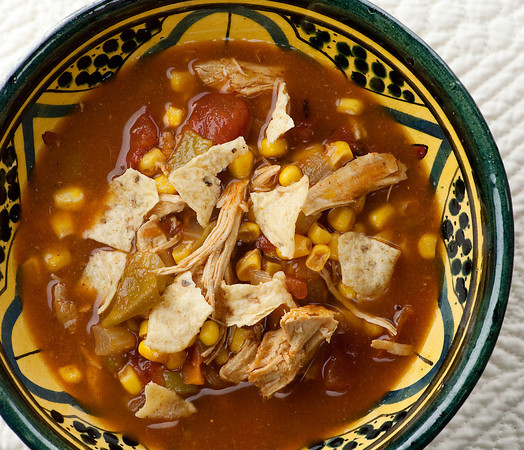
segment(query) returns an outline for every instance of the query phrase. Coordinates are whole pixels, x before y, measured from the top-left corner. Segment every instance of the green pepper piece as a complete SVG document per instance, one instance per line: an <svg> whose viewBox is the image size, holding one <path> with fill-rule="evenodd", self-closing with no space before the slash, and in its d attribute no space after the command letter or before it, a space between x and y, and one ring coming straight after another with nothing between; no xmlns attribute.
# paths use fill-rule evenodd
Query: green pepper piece
<svg viewBox="0 0 524 450"><path fill-rule="evenodd" d="M165 371L163 375L164 375L165 387L174 391L181 395L192 395L198 391L198 387L194 385L189 385L185 383L182 373L178 371Z"/></svg>
<svg viewBox="0 0 524 450"><path fill-rule="evenodd" d="M187 163L196 156L203 154L208 151L212 145L212 141L204 138L191 130L185 130L181 140L175 150L174 154L167 163L168 169L171 171L176 169Z"/></svg>
<svg viewBox="0 0 524 450"><path fill-rule="evenodd" d="M155 275L152 270L164 267L164 264L161 259L157 254L148 252L136 252L131 258L129 263L126 267L118 286L116 296L106 315L102 320L101 325L106 328L112 327L121 323L139 314L143 313L160 303L161 299L160 293L165 289L168 277Z"/></svg>

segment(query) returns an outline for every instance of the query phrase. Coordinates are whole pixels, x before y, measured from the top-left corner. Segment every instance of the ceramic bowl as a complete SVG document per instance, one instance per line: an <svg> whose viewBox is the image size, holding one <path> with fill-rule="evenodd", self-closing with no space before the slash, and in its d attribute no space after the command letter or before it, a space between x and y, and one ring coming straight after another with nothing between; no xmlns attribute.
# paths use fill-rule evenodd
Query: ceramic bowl
<svg viewBox="0 0 524 450"><path fill-rule="evenodd" d="M51 129L81 101L82 97L143 55L194 40L223 39L257 39L285 47L294 47L329 66L337 68L386 107L417 144L428 147L423 161L440 210L442 239L437 253L443 267L437 313L421 353L430 363L417 360L395 388L366 416L348 424L345 432L310 447L315 449L392 448L422 447L435 437L461 405L482 373L494 346L503 318L510 286L513 255L513 225L508 185L499 153L481 114L457 78L427 46L403 26L371 4L356 0L340 0L325 2L254 0L250 2L203 0L181 1L159 0L112 0L81 11L59 27L15 70L0 93L0 318L1 322L0 385L1 412L5 420L31 448L143 448L140 443L114 429L106 430L96 418L81 410L52 377L26 328L23 311L23 298L18 297L16 281L17 268L11 252L21 211L20 195L35 165L44 131Z"/></svg>

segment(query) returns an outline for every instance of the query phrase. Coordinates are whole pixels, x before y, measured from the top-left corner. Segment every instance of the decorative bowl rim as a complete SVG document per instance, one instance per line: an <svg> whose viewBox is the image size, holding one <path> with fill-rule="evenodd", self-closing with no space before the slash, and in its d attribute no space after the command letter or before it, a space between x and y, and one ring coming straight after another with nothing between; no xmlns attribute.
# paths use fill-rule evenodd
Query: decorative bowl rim
<svg viewBox="0 0 524 450"><path fill-rule="evenodd" d="M361 31L371 39L380 37L381 45L413 69L417 77L434 95L438 95L448 118L461 137L477 180L480 196L484 201L484 216L483 231L487 244L485 254L487 271L481 300L476 316L475 322L457 365L435 401L421 413L391 445L391 449L422 448L432 441L463 404L482 374L496 343L502 324L509 296L513 266L514 244L514 226L509 186L500 154L484 118L469 93L445 62L420 38L397 20L381 9L365 0L279 0L275 2L312 8L319 13L325 13L340 21L358 25ZM21 60L5 79L0 91L0 127L4 127L9 118L9 113L19 97L23 97L30 80L39 76L39 66L51 64L56 51L73 37L83 35L86 29L91 30L96 22L111 17L113 13L131 12L133 6L141 8L158 7L183 0L99 0L94 4L83 7L64 19L48 33L26 58ZM0 370L0 413L6 422L28 446L35 448L70 448L67 444L40 421L35 419L32 411L19 394L11 395L16 390L6 373Z"/></svg>

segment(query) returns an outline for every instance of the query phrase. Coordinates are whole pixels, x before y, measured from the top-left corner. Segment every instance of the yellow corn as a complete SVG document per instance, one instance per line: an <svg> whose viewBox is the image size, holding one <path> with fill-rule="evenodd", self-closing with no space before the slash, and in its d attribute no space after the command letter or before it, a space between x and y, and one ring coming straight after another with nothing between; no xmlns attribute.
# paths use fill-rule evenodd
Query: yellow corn
<svg viewBox="0 0 524 450"><path fill-rule="evenodd" d="M385 332L384 328L378 325L370 323L366 321L364 321L363 328L365 333L370 337L376 337L381 336Z"/></svg>
<svg viewBox="0 0 524 450"><path fill-rule="evenodd" d="M211 320L207 320L202 326L200 331L199 338L202 343L207 346L211 346L215 344L218 340L220 336L220 331L219 327L217 323Z"/></svg>
<svg viewBox="0 0 524 450"><path fill-rule="evenodd" d="M317 153L319 153L323 152L324 148L323 148L322 144L318 143L307 147L306 148L295 151L291 156L291 161L294 162L298 162L302 161L311 156Z"/></svg>
<svg viewBox="0 0 524 450"><path fill-rule="evenodd" d="M395 212L394 208L391 204L387 203L381 206L380 206L370 213L369 220L370 224L377 230L382 230L391 219Z"/></svg>
<svg viewBox="0 0 524 450"><path fill-rule="evenodd" d="M323 269L330 256L330 250L328 246L321 244L317 244L312 248L311 252L307 258L305 263L308 268L314 271L319 272Z"/></svg>
<svg viewBox="0 0 524 450"><path fill-rule="evenodd" d="M287 143L285 139L281 138L277 139L275 142L271 143L265 137L260 143L259 148L259 152L261 156L270 158L271 157L279 157L284 155L287 151Z"/></svg>
<svg viewBox="0 0 524 450"><path fill-rule="evenodd" d="M168 357L166 353L160 352L146 345L143 339L138 346L138 352L145 358L151 361L161 363L165 363Z"/></svg>
<svg viewBox="0 0 524 450"><path fill-rule="evenodd" d="M248 329L241 328L237 328L234 333L228 348L232 351L230 352L236 353L240 351L249 333Z"/></svg>
<svg viewBox="0 0 524 450"><path fill-rule="evenodd" d="M179 264L181 261L192 253L193 249L194 242L192 241L182 241L180 244L176 245L172 251L172 256L176 264Z"/></svg>
<svg viewBox="0 0 524 450"><path fill-rule="evenodd" d="M48 271L51 272L58 271L67 266L72 262L72 258L70 253L67 248L54 248L46 251L44 255L44 263Z"/></svg>
<svg viewBox="0 0 524 450"><path fill-rule="evenodd" d="M324 245L329 243L332 237L330 232L325 228L317 222L314 222L310 227L307 234L311 240L314 245L320 244L324 244Z"/></svg>
<svg viewBox="0 0 524 450"><path fill-rule="evenodd" d="M425 259L434 259L436 255L437 234L433 233L424 233L420 238L417 245L420 256Z"/></svg>
<svg viewBox="0 0 524 450"><path fill-rule="evenodd" d="M394 238L394 235L392 230L391 229L387 229L381 231L373 236L374 238L384 242L387 243L392 243Z"/></svg>
<svg viewBox="0 0 524 450"><path fill-rule="evenodd" d="M181 109L170 105L167 109L163 119L164 125L167 127L175 128L179 126L182 122L184 118L184 111Z"/></svg>
<svg viewBox="0 0 524 450"><path fill-rule="evenodd" d="M353 329L356 330L360 330L364 325L365 321L361 319L356 316L350 311L344 308L343 311L342 311L347 324Z"/></svg>
<svg viewBox="0 0 524 450"><path fill-rule="evenodd" d="M72 364L71 365L67 365L59 368L58 371L61 377L66 383L71 384L76 384L82 381L83 375L76 365Z"/></svg>
<svg viewBox="0 0 524 450"><path fill-rule="evenodd" d="M254 222L249 222L245 221L247 222L242 222L239 229L238 238L241 242L247 242L247 243L255 241L260 235L260 228L258 224Z"/></svg>
<svg viewBox="0 0 524 450"><path fill-rule="evenodd" d="M328 224L336 231L343 233L351 230L352 229L356 219L356 214L351 208L347 207L338 207L329 211L327 216Z"/></svg>
<svg viewBox="0 0 524 450"><path fill-rule="evenodd" d="M238 179L244 179L250 176L253 168L254 162L254 156L252 152L248 151L247 153L238 156L229 164L228 169L229 173L234 177Z"/></svg>
<svg viewBox="0 0 524 450"><path fill-rule="evenodd" d="M351 161L354 157L350 146L347 142L343 141L336 141L326 145L326 155L330 164L332 168L337 169L341 167L349 161Z"/></svg>
<svg viewBox="0 0 524 450"><path fill-rule="evenodd" d="M366 228L364 224L360 223L355 223L353 227L353 231L359 233L364 233L366 232Z"/></svg>
<svg viewBox="0 0 524 450"><path fill-rule="evenodd" d="M165 156L159 148L153 148L143 155L138 164L138 168L142 173L147 174L153 174L157 169L157 163L161 163L165 161Z"/></svg>
<svg viewBox="0 0 524 450"><path fill-rule="evenodd" d="M73 218L72 214L68 211L62 211L64 210L54 212L50 219L51 227L58 238L61 239L74 233L74 227Z"/></svg>
<svg viewBox="0 0 524 450"><path fill-rule="evenodd" d="M138 334L140 338L144 339L147 335L148 331L148 319L144 320L140 323L139 330Z"/></svg>
<svg viewBox="0 0 524 450"><path fill-rule="evenodd" d="M138 376L134 369L130 365L126 365L124 368L119 371L118 376L120 382L124 388L129 394L134 395L138 395L142 389L142 385Z"/></svg>
<svg viewBox="0 0 524 450"><path fill-rule="evenodd" d="M80 187L74 186L68 186L57 190L54 194L54 204L57 208L62 210L75 212L80 210L84 207L85 203L85 196L84 192Z"/></svg>
<svg viewBox="0 0 524 450"><path fill-rule="evenodd" d="M184 363L186 359L186 352L184 351L179 351L181 352L173 353L169 354L167 358L166 367L170 370L175 370L181 368Z"/></svg>
<svg viewBox="0 0 524 450"><path fill-rule="evenodd" d="M23 263L22 267L22 271L24 280L31 281L35 281L41 278L42 274L42 269L40 261L37 256L31 256Z"/></svg>
<svg viewBox="0 0 524 450"><path fill-rule="evenodd" d="M180 93L184 93L188 91L192 90L195 85L195 81L193 76L190 72L184 71L185 72L177 71L171 71L170 76L170 84L173 91Z"/></svg>
<svg viewBox="0 0 524 450"><path fill-rule="evenodd" d="M176 194L176 190L169 180L166 176L162 174L155 178L156 187L159 194L165 193L166 194Z"/></svg>
<svg viewBox="0 0 524 450"><path fill-rule="evenodd" d="M330 241L328 245L328 246L330 250L330 259L337 261L339 261L338 248L339 234L333 233Z"/></svg>
<svg viewBox="0 0 524 450"><path fill-rule="evenodd" d="M337 111L345 114L356 115L360 115L364 111L365 105L361 100L353 98L340 98L337 103Z"/></svg>
<svg viewBox="0 0 524 450"><path fill-rule="evenodd" d="M309 255L312 249L312 242L310 238L299 234L295 234L295 244L294 253L292 259L298 258ZM290 259L283 256L278 247L276 251L278 257L281 259Z"/></svg>
<svg viewBox="0 0 524 450"><path fill-rule="evenodd" d="M356 293L353 288L345 284L341 281L338 282L337 288L340 294L345 298L349 300L351 300L356 299Z"/></svg>
<svg viewBox="0 0 524 450"><path fill-rule="evenodd" d="M268 273L272 276L276 273L280 271L282 271L282 265L272 261L266 260L264 260L263 265L263 270Z"/></svg>
<svg viewBox="0 0 524 450"><path fill-rule="evenodd" d="M261 270L261 252L257 249L249 251L241 258L239 260L236 265L236 272L237 276L240 281L250 281L251 275L253 271Z"/></svg>
<svg viewBox="0 0 524 450"><path fill-rule="evenodd" d="M219 365L221 366L225 364L228 360L229 359L229 355L228 351L224 348L222 348L215 358L215 362Z"/></svg>
<svg viewBox="0 0 524 450"><path fill-rule="evenodd" d="M300 168L294 165L288 165L282 169L279 175L279 183L283 186L288 186L294 183L299 181L303 176L302 172Z"/></svg>

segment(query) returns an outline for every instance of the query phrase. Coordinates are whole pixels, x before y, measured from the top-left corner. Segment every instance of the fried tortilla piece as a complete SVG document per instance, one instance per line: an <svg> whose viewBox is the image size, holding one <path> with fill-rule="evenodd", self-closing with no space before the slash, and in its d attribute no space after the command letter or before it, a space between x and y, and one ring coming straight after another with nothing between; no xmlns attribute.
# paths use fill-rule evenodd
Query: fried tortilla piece
<svg viewBox="0 0 524 450"><path fill-rule="evenodd" d="M190 402L181 397L174 391L150 381L145 387L144 391L146 400L143 406L134 415L139 418L172 420L189 416L197 411L196 407Z"/></svg>
<svg viewBox="0 0 524 450"><path fill-rule="evenodd" d="M237 139L223 144L213 146L205 153L195 157L181 167L175 170L169 175L169 179L184 202L197 213L197 221L203 228L209 222L212 212L216 205L221 193L220 180L215 176L228 166L236 157L247 153L248 147L243 137L238 137Z"/></svg>
<svg viewBox="0 0 524 450"><path fill-rule="evenodd" d="M363 196L382 188L396 184L406 179L406 166L397 160L392 154L384 153L370 153L363 156L356 158L326 177L310 188L307 199L302 210L305 215L311 215L332 208L353 203Z"/></svg>
<svg viewBox="0 0 524 450"><path fill-rule="evenodd" d="M124 272L127 261L127 254L121 251L99 250L92 253L79 282L80 288L96 292L97 296L98 310L98 314L102 314L110 305L115 295L120 280Z"/></svg>
<svg viewBox="0 0 524 450"><path fill-rule="evenodd" d="M207 303L200 290L194 283L190 271L177 277L174 283L167 287L163 295L163 301L152 309L149 316L148 331L145 344L151 348L164 353L175 353L183 350L188 347L197 335L205 321L213 311L212 307Z"/></svg>
<svg viewBox="0 0 524 450"><path fill-rule="evenodd" d="M248 96L253 96L258 94L267 90L272 90L278 77L282 75L283 70L279 67L270 67L258 64L238 61L234 58L221 58L223 59L197 63L193 64L193 69L203 82L205 84L221 91Z"/></svg>
<svg viewBox="0 0 524 450"><path fill-rule="evenodd" d="M257 223L268 240L280 251L284 258L292 258L294 253L295 243L295 228L297 219L300 212L308 195L309 184L309 180L307 176L303 176L299 181L286 187L280 186L268 192L254 192L250 194L253 205L253 210Z"/></svg>
<svg viewBox="0 0 524 450"><path fill-rule="evenodd" d="M293 381L297 374L311 361L323 341L329 342L331 337L338 325L333 312L323 307L315 305L308 305L303 307L293 309L284 315L280 321L281 329L266 333L257 351L256 357L249 369L248 380L260 389L264 397L268 398Z"/></svg>
<svg viewBox="0 0 524 450"><path fill-rule="evenodd" d="M342 278L343 283L353 288L357 294L357 298L369 298L381 295L388 287L392 277L395 265L401 253L400 250L379 240L367 236L363 233L352 232L348 232L340 235L338 242L338 249Z"/></svg>
<svg viewBox="0 0 524 450"><path fill-rule="evenodd" d="M239 352L232 356L220 370L219 375L224 380L237 384L248 379L249 367L250 365L255 359L260 340L254 330L250 329L242 346Z"/></svg>
<svg viewBox="0 0 524 450"><path fill-rule="evenodd" d="M286 86L284 82L280 82L277 87L277 96L274 108L273 108L269 122L265 131L268 142L273 143L287 131L294 127L294 122L287 112L290 98L286 90Z"/></svg>
<svg viewBox="0 0 524 450"><path fill-rule="evenodd" d="M147 214L159 201L156 185L154 180L133 169L127 169L125 173L111 181L104 205L104 209L101 215L94 225L84 231L83 235L84 239L88 238L106 244L116 249L128 252L132 249L132 243L136 232Z"/></svg>
<svg viewBox="0 0 524 450"><path fill-rule="evenodd" d="M256 285L246 284L238 284L230 285L222 284L222 289L224 293L224 303L227 310L225 321L228 326L235 325L239 327L254 325L269 314L278 307L283 304L292 308L296 306L291 295L286 288L286 280L284 272L276 272L271 281Z"/></svg>

